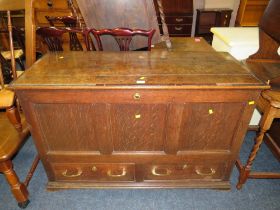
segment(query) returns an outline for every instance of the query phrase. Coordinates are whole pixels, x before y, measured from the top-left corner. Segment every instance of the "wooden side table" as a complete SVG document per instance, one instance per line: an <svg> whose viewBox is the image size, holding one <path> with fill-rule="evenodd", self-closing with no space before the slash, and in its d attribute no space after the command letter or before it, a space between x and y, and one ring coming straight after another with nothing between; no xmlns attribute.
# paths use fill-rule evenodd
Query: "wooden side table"
<svg viewBox="0 0 280 210"><path fill-rule="evenodd" d="M213 38L213 34L209 30L213 27L228 27L230 22L232 10L230 9L224 8L226 9L197 9L197 13L196 26L195 35L204 37L209 43L211 43Z"/></svg>
<svg viewBox="0 0 280 210"><path fill-rule="evenodd" d="M265 134L270 128L274 119L276 118L280 118L280 91L267 90L267 91L262 92L260 99L257 106L259 111L263 113L260 124L260 128L255 140L255 143L252 149L246 164L244 167L239 159L236 163L237 167L240 173L239 180L237 184L237 189L241 189L243 184L247 181L248 178L280 178L280 173L266 172L251 172L252 165L255 158L259 150L263 140Z"/></svg>

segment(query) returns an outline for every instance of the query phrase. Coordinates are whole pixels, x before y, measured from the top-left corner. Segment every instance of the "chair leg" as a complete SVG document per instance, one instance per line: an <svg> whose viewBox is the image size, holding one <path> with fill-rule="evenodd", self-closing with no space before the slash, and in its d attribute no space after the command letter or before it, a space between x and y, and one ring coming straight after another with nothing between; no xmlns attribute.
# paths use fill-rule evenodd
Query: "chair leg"
<svg viewBox="0 0 280 210"><path fill-rule="evenodd" d="M22 127L20 115L18 109L14 106L7 108L6 111L7 116L9 120L18 132L22 132Z"/></svg>
<svg viewBox="0 0 280 210"><path fill-rule="evenodd" d="M252 149L250 153L249 157L245 166L241 166L241 161L237 162L238 168L240 173L239 175L239 179L237 185L236 184L237 189L241 189L249 177L253 163L253 162L255 159L258 152L263 141L264 135L266 132L270 127L273 121L275 114L277 111L277 109L271 106L265 110L263 115L261 119L259 132L258 133L255 139L253 148Z"/></svg>
<svg viewBox="0 0 280 210"><path fill-rule="evenodd" d="M5 176L10 186L11 190L11 191L13 194L18 203L19 207L24 208L28 205L29 201L28 198L29 194L27 189L25 185L19 181L19 179L17 175L13 169L13 166L11 160L6 160L8 161L1 162L0 165L0 172L2 172Z"/></svg>
<svg viewBox="0 0 280 210"><path fill-rule="evenodd" d="M255 142L248 159L246 165L240 168L240 171L239 180L236 187L238 188L236 189L241 189L243 185L247 180L251 171L251 170L253 163L254 159L256 158L257 152L258 152L263 141L264 133L265 135L266 130L262 129L260 129L260 131L255 139Z"/></svg>

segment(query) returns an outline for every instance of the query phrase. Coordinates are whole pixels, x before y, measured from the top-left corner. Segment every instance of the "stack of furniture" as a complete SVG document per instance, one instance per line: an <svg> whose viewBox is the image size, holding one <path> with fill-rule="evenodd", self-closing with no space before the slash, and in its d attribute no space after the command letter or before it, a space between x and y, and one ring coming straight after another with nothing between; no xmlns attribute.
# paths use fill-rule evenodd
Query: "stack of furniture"
<svg viewBox="0 0 280 210"><path fill-rule="evenodd" d="M169 35L172 37L189 37L191 36L191 32L193 19L193 0L178 0L174 1L166 0L162 0L162 4L163 10L165 14L165 20L169 31ZM154 0L154 2L156 9L161 34L163 34L162 23L160 16L159 7L157 0Z"/></svg>

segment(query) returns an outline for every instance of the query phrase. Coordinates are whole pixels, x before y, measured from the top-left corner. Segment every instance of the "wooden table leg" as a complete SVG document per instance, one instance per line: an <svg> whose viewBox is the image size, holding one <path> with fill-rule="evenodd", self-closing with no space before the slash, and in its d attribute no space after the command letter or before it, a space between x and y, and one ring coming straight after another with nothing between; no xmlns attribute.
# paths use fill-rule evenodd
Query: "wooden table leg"
<svg viewBox="0 0 280 210"><path fill-rule="evenodd" d="M273 107L269 107L264 113L261 120L260 125L260 129L255 139L254 145L251 151L248 159L246 165L238 168L239 170L239 179L236 187L238 188L236 189L241 189L243 185L247 180L250 174L252 166L257 154L263 141L264 134L266 133L266 132L270 127L273 121L277 109ZM240 161L239 164L237 165L240 165Z"/></svg>
<svg viewBox="0 0 280 210"><path fill-rule="evenodd" d="M19 181L19 179L13 168L12 162L10 160L6 160L8 161L0 162L0 172L3 172L10 186L11 190L11 191L13 194L18 203L19 207L24 208L28 205L29 201L28 198L29 194L27 189L25 185Z"/></svg>

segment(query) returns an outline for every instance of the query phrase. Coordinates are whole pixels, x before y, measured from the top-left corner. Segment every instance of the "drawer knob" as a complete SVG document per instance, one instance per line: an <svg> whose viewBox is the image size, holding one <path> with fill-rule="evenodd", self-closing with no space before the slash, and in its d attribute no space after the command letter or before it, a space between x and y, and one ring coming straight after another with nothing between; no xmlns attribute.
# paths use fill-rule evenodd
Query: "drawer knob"
<svg viewBox="0 0 280 210"><path fill-rule="evenodd" d="M165 170L164 171L164 173L159 173L158 171L159 169L157 167L153 167L152 172L153 175L156 176L167 176L171 174L171 170L169 169L164 168L160 170Z"/></svg>
<svg viewBox="0 0 280 210"><path fill-rule="evenodd" d="M140 119L141 118L141 114L135 114L135 119Z"/></svg>
<svg viewBox="0 0 280 210"><path fill-rule="evenodd" d="M135 93L133 96L134 99L136 100L140 100L141 96L139 93Z"/></svg>
<svg viewBox="0 0 280 210"><path fill-rule="evenodd" d="M208 111L210 115L214 114L214 110L213 109L209 109Z"/></svg>
<svg viewBox="0 0 280 210"><path fill-rule="evenodd" d="M110 177L121 177L126 176L126 172L127 173L125 168L122 168L122 172L119 174L113 174L111 170L109 170L107 171L107 175Z"/></svg>
<svg viewBox="0 0 280 210"><path fill-rule="evenodd" d="M180 31L184 28L182 27L175 27L176 32L177 31Z"/></svg>
<svg viewBox="0 0 280 210"><path fill-rule="evenodd" d="M196 169L195 172L199 175L204 176L208 176L212 175L216 173L215 169L211 168L210 167L210 172L208 173L201 172L199 169Z"/></svg>
<svg viewBox="0 0 280 210"><path fill-rule="evenodd" d="M183 18L176 18L176 22L182 22L183 20Z"/></svg>
<svg viewBox="0 0 280 210"><path fill-rule="evenodd" d="M97 170L97 167L95 166L93 166L91 170L94 172L98 171Z"/></svg>
<svg viewBox="0 0 280 210"><path fill-rule="evenodd" d="M68 172L67 168L62 174L64 176L69 178L78 177L82 175L82 171L79 167L79 169L76 170L78 170L76 174L67 174Z"/></svg>

